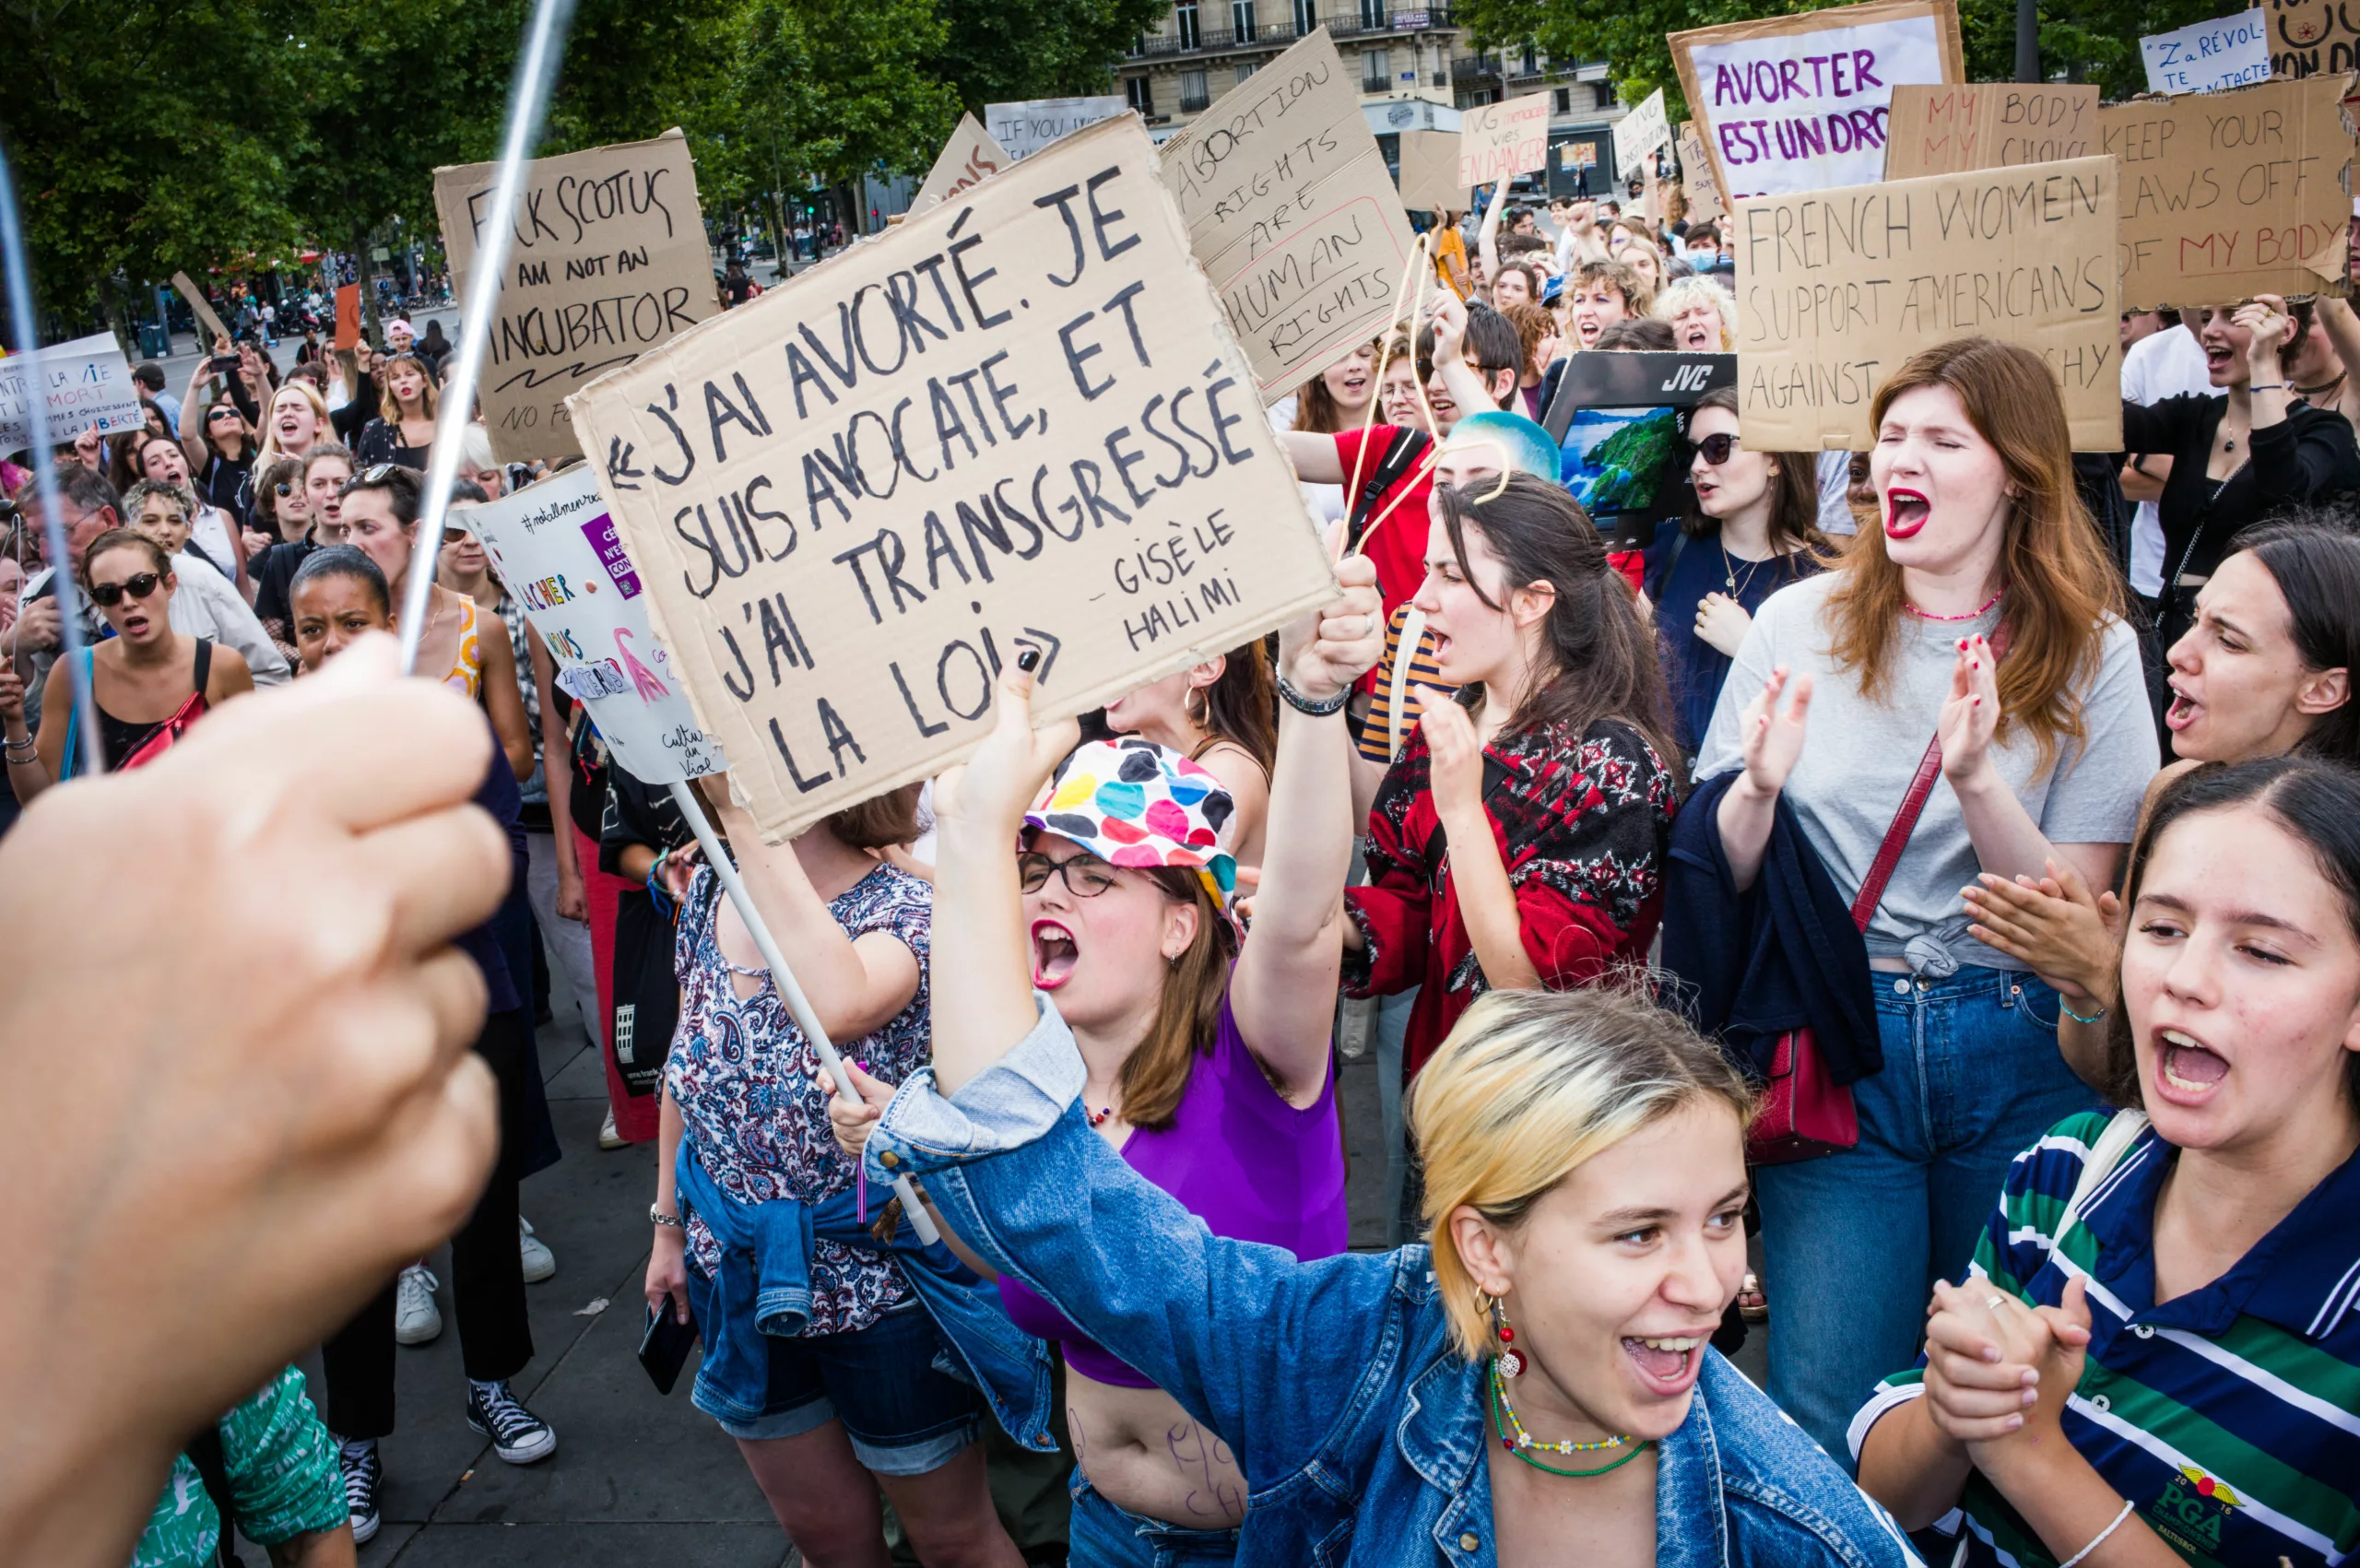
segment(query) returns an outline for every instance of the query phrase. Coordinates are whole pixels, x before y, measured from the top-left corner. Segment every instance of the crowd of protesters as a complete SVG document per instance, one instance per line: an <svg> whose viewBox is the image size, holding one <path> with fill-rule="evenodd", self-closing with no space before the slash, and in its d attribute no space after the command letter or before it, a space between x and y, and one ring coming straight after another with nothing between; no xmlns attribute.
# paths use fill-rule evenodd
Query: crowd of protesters
<svg viewBox="0 0 2360 1568"><path fill-rule="evenodd" d="M1588 200L1443 215L1415 329L1354 347L1269 414L1314 515L1347 546L1335 604L1068 723L1032 725L1029 654L1004 676L993 732L967 764L766 845L722 777L703 788L750 896L855 1079L840 1095L674 802L610 757L466 518L540 476L466 426L450 521L431 557L416 548L442 398L437 343L392 322L384 350L316 351L282 374L261 338L218 345L175 399L144 369L145 428L46 452L67 559L47 560L29 472L0 558L0 726L13 839L67 832L94 772L199 778L255 688L354 683L430 559L418 671L475 713L429 758L501 831L463 876L452 936L488 998L471 1035L495 1108L486 1182L315 1326L324 1388L284 1366L176 1452L136 1562L206 1562L232 1523L283 1562L343 1562L379 1528L397 1348L441 1333L442 1289L418 1248L449 1235L468 1421L509 1464L549 1460L559 1436L511 1385L535 1354L525 1292L557 1266L520 1212L525 1178L559 1158L537 1059L555 990L605 1062L604 1158L651 1157L646 1305L702 1342L690 1397L727 1434L805 1562L882 1563L889 1525L926 1564L1564 1562L1905 1564L2336 1563L2360 1537L2360 407L2344 372L2360 324L2340 300L2124 316L2123 454L2075 454L2056 381L2035 351L1968 337L1913 356L1880 387L1863 454L1750 450L1733 393L1682 410L1684 513L1641 537L1601 531L1566 486L1549 416L1579 354L1732 349L1739 305L1716 229L1669 218ZM1386 1251L1350 1252L1336 1033L1349 1015L1373 1030L1382 1087ZM1723 1358L1766 1320L1766 1389ZM911 1176L942 1244L879 1201Z"/></svg>

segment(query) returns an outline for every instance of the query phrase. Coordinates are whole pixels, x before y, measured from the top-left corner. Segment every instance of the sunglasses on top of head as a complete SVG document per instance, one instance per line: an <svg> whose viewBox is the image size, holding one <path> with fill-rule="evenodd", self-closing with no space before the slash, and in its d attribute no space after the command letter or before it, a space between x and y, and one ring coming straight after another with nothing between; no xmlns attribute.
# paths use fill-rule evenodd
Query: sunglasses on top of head
<svg viewBox="0 0 2360 1568"><path fill-rule="evenodd" d="M161 575L152 571L136 574L122 583L94 583L88 589L90 598L100 607L110 607L117 606L127 596L136 599L144 599L151 595L161 584Z"/></svg>

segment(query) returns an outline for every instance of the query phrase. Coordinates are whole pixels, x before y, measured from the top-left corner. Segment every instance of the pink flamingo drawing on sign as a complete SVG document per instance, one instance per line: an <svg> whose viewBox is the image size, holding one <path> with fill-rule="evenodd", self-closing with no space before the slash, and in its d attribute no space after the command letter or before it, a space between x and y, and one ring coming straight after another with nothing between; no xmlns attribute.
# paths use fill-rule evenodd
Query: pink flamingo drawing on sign
<svg viewBox="0 0 2360 1568"><path fill-rule="evenodd" d="M618 627L615 631L615 640L620 660L643 703L668 697L668 690L655 675L636 658L628 644L629 630Z"/></svg>

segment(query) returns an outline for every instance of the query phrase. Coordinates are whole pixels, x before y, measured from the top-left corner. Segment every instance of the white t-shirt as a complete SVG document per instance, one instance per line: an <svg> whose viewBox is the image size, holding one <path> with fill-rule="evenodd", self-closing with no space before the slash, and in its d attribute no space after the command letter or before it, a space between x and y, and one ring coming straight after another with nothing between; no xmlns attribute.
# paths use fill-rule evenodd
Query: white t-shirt
<svg viewBox="0 0 2360 1568"><path fill-rule="evenodd" d="M1338 484L1302 482L1300 487L1315 520L1322 525L1341 520L1346 514L1342 487ZM1266 412L1274 431L1284 432L1292 429L1298 408L1298 394L1289 394L1268 407Z"/></svg>
<svg viewBox="0 0 2360 1568"><path fill-rule="evenodd" d="M2180 395L2212 396L2218 391L2210 382L2204 352L2192 328L2184 324L2154 333L2134 344L2123 358L2120 378L2122 398L2144 407ZM2161 594L2164 546L2158 506L2152 501L2137 504L2132 528L2129 579L2135 592L2151 598Z"/></svg>

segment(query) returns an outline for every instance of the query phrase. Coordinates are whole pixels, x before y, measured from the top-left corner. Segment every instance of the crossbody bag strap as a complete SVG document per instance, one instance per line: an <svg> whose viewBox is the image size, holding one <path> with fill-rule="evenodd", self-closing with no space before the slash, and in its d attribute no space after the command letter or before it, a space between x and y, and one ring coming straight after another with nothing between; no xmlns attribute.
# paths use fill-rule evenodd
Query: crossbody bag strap
<svg viewBox="0 0 2360 1568"><path fill-rule="evenodd" d="M1941 771L1942 752L1939 728L1923 755L1851 907L1851 915L1856 927L1865 933ZM2004 656L2009 639L2004 620L1989 642L1995 660Z"/></svg>

